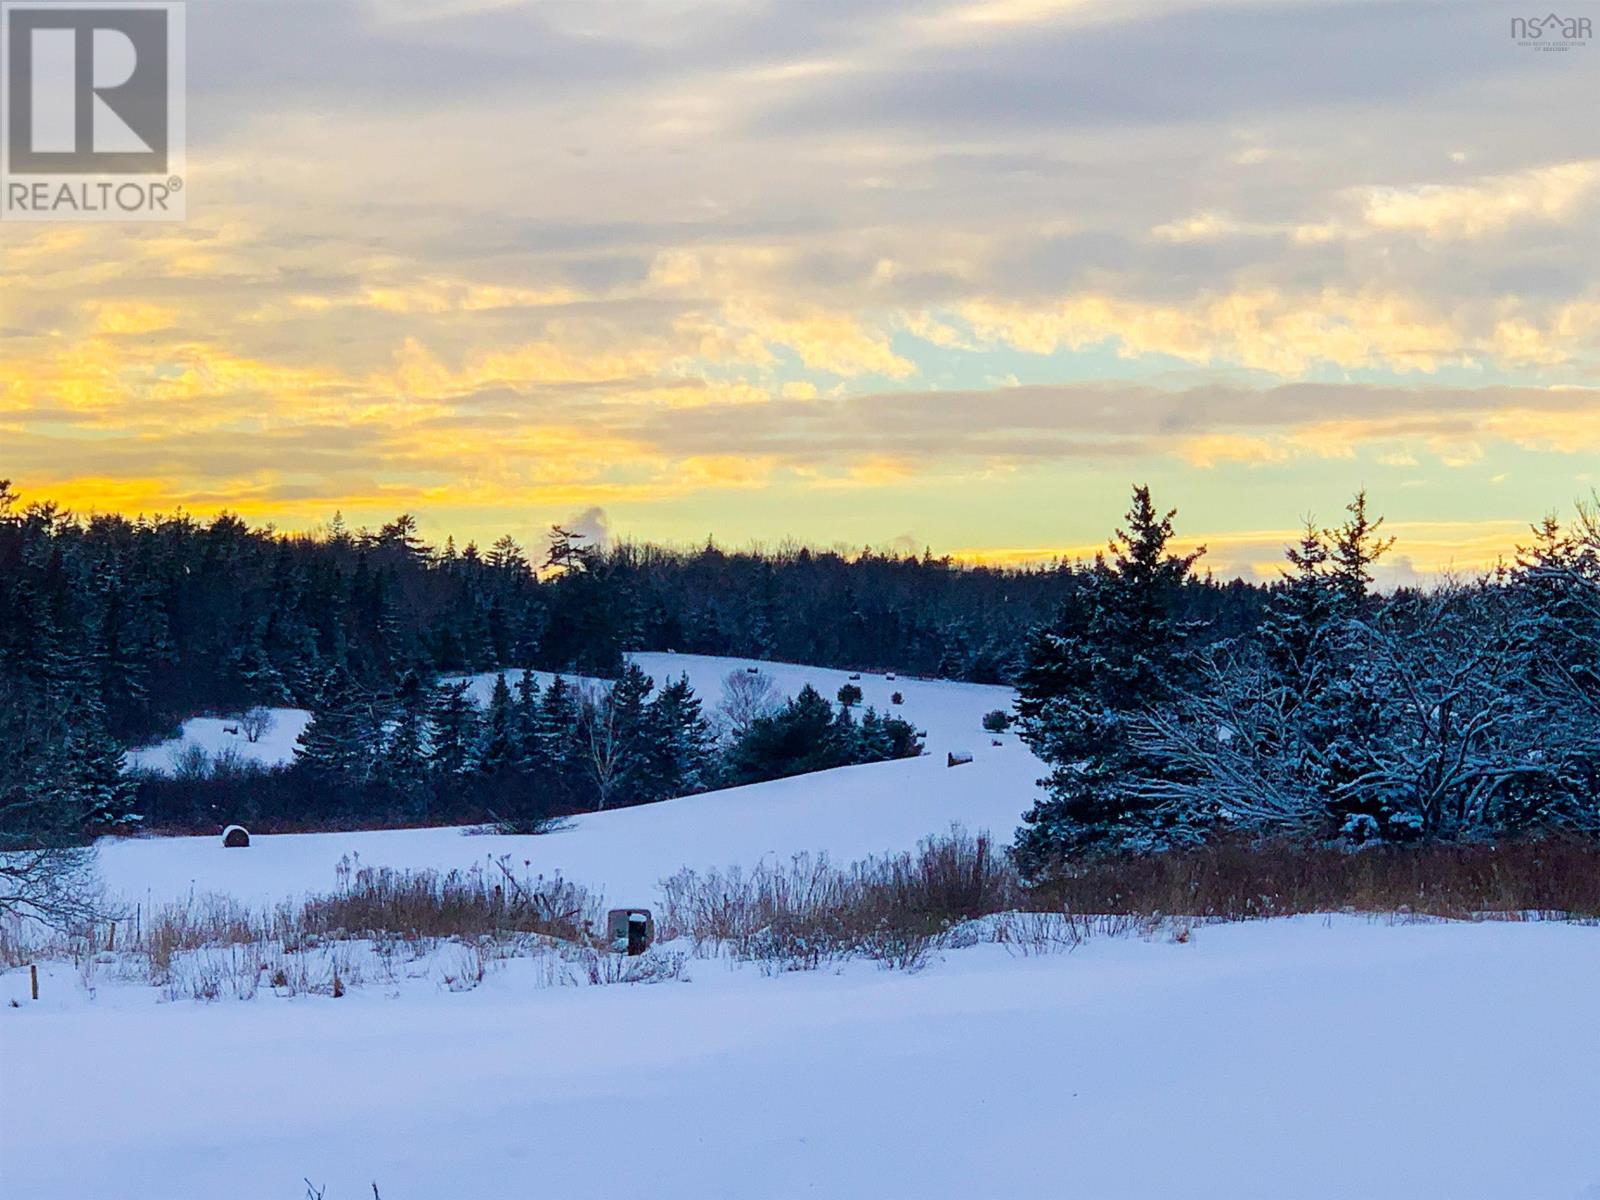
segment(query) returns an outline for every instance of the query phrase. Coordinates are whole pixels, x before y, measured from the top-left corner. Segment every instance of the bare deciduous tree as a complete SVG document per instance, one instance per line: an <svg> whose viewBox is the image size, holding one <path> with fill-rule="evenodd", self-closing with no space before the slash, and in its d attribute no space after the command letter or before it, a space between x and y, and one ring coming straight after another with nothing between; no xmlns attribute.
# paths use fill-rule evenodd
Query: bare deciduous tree
<svg viewBox="0 0 1600 1200"><path fill-rule="evenodd" d="M0 913L16 913L56 928L70 928L103 918L105 909L93 875L93 849L82 847L62 847L0 853Z"/></svg>
<svg viewBox="0 0 1600 1200"><path fill-rule="evenodd" d="M721 719L724 740L733 741L742 736L758 718L770 715L778 709L781 700L775 681L763 672L735 671L726 676L723 683L723 695L717 711Z"/></svg>
<svg viewBox="0 0 1600 1200"><path fill-rule="evenodd" d="M591 686L584 694L580 703L579 724L584 761L594 781L598 795L597 809L606 809L628 748L623 731L619 727L616 708L605 689Z"/></svg>
<svg viewBox="0 0 1600 1200"><path fill-rule="evenodd" d="M263 736L272 730L276 723L275 717L271 710L259 705L247 709L238 719L238 726L249 743L258 743Z"/></svg>
<svg viewBox="0 0 1600 1200"><path fill-rule="evenodd" d="M1156 803L1181 840L1217 827L1267 834L1368 836L1378 832L1375 813L1384 816L1386 836L1465 838L1492 836L1517 823L1579 823L1588 810L1568 803L1588 740L1562 726L1571 704L1548 710L1538 682L1540 626L1518 611L1507 592L1479 581L1393 598L1370 620L1342 620L1332 631L1338 678L1326 694L1299 690L1271 669L1256 646L1229 643L1207 653L1191 694L1138 716L1132 728L1149 773L1124 781L1126 789Z"/></svg>
<svg viewBox="0 0 1600 1200"><path fill-rule="evenodd" d="M1198 837L1214 822L1230 828L1277 834L1299 832L1315 823L1326 804L1311 782L1313 752L1293 714L1297 698L1277 685L1257 652L1224 645L1206 654L1200 665L1200 685L1184 704L1155 708L1134 721L1134 734L1142 740L1148 757L1163 768L1151 777L1129 781L1143 797L1186 819L1176 822L1180 833Z"/></svg>
<svg viewBox="0 0 1600 1200"><path fill-rule="evenodd" d="M607 808L619 790L633 792L639 781L638 774L642 764L641 739L645 717L644 700L653 685L651 680L631 666L620 679L609 685L591 684L581 695L578 721L582 756L589 770L598 794L597 809Z"/></svg>
<svg viewBox="0 0 1600 1200"><path fill-rule="evenodd" d="M15 914L60 929L72 928L106 916L103 897L94 873L94 848L76 843L53 821L55 800L43 787L31 797L19 796L8 801L0 796L0 914Z"/></svg>
<svg viewBox="0 0 1600 1200"><path fill-rule="evenodd" d="M211 773L211 763L210 756L203 746L188 744L175 749L169 756L170 774L176 779L191 782L208 778Z"/></svg>

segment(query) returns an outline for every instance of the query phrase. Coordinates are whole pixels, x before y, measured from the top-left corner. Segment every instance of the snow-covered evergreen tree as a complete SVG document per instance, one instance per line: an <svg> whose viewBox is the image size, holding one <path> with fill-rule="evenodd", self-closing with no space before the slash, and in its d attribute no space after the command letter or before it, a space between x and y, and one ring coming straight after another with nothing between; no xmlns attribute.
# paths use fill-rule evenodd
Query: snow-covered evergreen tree
<svg viewBox="0 0 1600 1200"><path fill-rule="evenodd" d="M1394 537L1383 537L1379 532L1384 522L1383 517L1372 518L1368 513L1366 490L1361 489L1346 508L1349 516L1339 527L1325 532L1330 544L1328 555L1332 582L1345 615L1357 615L1364 609L1374 577L1371 569L1394 544Z"/></svg>
<svg viewBox="0 0 1600 1200"><path fill-rule="evenodd" d="M465 775L475 766L480 737L481 715L470 694L470 686L465 680L454 683L442 683L434 689L429 711L429 759L431 768L436 776L449 780Z"/></svg>
<svg viewBox="0 0 1600 1200"><path fill-rule="evenodd" d="M1018 687L1022 736L1053 769L1045 784L1049 794L1026 814L1015 845L1018 860L1030 873L1047 873L1068 854L1088 850L1160 844L1165 814L1138 782L1160 766L1143 755L1130 727L1139 712L1177 697L1195 670L1191 648L1196 630L1178 614L1180 594L1203 550L1180 555L1170 551L1175 511L1159 513L1146 486L1135 487L1125 529L1118 529L1109 549L1110 559L1101 556L1077 596L1066 604L1054 623L1035 633Z"/></svg>
<svg viewBox="0 0 1600 1200"><path fill-rule="evenodd" d="M575 792L581 785L583 770L576 733L579 719L578 702L573 688L558 674L544 690L540 700L535 732L535 749L529 753L534 770L545 769Z"/></svg>
<svg viewBox="0 0 1600 1200"><path fill-rule="evenodd" d="M707 786L711 770L713 737L699 700L685 675L665 685L649 704L645 719L646 760L643 773L642 800L668 799L701 791Z"/></svg>
<svg viewBox="0 0 1600 1200"><path fill-rule="evenodd" d="M505 675L501 673L496 676L483 724L482 738L474 768L488 776L512 772L518 769L521 756L516 719L515 701Z"/></svg>
<svg viewBox="0 0 1600 1200"><path fill-rule="evenodd" d="M514 689L513 708L513 736L519 769L530 772L539 768L543 761L539 735L542 688L533 670L525 669L519 675Z"/></svg>
<svg viewBox="0 0 1600 1200"><path fill-rule="evenodd" d="M327 673L312 708L310 720L297 739L296 764L303 771L321 782L345 785L359 785L368 779L375 763L380 728L370 698L357 684L346 669L338 667Z"/></svg>
<svg viewBox="0 0 1600 1200"><path fill-rule="evenodd" d="M650 764L646 744L646 700L654 685L652 680L635 664L629 663L618 680L608 687L586 697L580 708L578 729L579 755L588 773L596 809L604 809L628 798L648 794L647 776Z"/></svg>
<svg viewBox="0 0 1600 1200"><path fill-rule="evenodd" d="M378 768L379 777L393 792L403 815L417 820L428 816L430 794L429 759L429 690L415 671L407 670L396 687Z"/></svg>
<svg viewBox="0 0 1600 1200"><path fill-rule="evenodd" d="M85 835L130 831L141 822L133 806L134 786L123 768L123 749L109 732L104 709L94 692L85 692L76 697L66 717L67 728L59 763L50 785L59 802L76 808Z"/></svg>

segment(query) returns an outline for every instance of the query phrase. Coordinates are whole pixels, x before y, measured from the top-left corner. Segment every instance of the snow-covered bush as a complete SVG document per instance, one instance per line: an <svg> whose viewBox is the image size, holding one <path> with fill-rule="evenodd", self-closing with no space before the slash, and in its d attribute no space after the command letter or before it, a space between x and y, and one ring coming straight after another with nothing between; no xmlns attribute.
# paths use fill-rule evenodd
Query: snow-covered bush
<svg viewBox="0 0 1600 1200"><path fill-rule="evenodd" d="M986 713L982 719L982 727L985 731L993 733L1004 733L1010 728L1013 722L1010 714L1004 710L997 709Z"/></svg>
<svg viewBox="0 0 1600 1200"><path fill-rule="evenodd" d="M171 754L171 776L178 781L191 782L209 778L211 773L211 758L205 748L199 745L186 744Z"/></svg>

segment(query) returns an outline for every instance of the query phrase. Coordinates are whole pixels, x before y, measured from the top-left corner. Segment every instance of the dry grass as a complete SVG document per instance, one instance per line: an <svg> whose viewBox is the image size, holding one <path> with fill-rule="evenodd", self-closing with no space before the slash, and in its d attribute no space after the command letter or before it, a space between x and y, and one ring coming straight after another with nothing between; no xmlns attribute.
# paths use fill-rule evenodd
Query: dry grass
<svg viewBox="0 0 1600 1200"><path fill-rule="evenodd" d="M502 859L493 874L478 868L466 872L404 871L365 868L353 873L350 884L334 894L309 900L296 915L294 934L319 938L378 937L386 935L407 939L472 938L513 934L539 934L570 941L585 939L600 921L599 905L584 889L558 878L517 878Z"/></svg>
<svg viewBox="0 0 1600 1200"><path fill-rule="evenodd" d="M737 959L756 962L768 972L815 969L824 963L852 957L866 957L897 969L918 970L956 924L1003 910L1019 896L1018 880L985 834L974 837L956 829L945 837L927 840L918 852L869 860L839 870L824 857L799 854L784 866L763 866L751 871L683 871L663 882L662 931L667 938L688 938L697 953L725 951Z"/></svg>
<svg viewBox="0 0 1600 1200"><path fill-rule="evenodd" d="M1240 920L1322 912L1417 915L1456 919L1600 919L1600 845L1578 840L1548 839L1498 844L1432 845L1417 848L1385 847L1357 850L1278 843L1224 843L1195 850L1101 860L1078 867L1031 891L1031 906L1080 913L1184 916L1209 920Z"/></svg>
<svg viewBox="0 0 1600 1200"><path fill-rule="evenodd" d="M955 829L912 852L838 867L808 854L750 871L681 872L663 882L658 924L664 943L638 959L616 955L603 943L600 900L562 878L516 877L505 860L461 872L372 870L345 864L335 893L262 911L222 897L197 897L108 924L35 940L19 920L0 921L0 962L20 965L37 958L70 959L90 992L102 974L148 981L170 999L252 998L263 988L279 995L319 994L337 998L353 987L430 979L448 990L471 990L512 957L536 958L535 978L550 986L643 983L682 978L688 954L752 962L767 974L816 969L846 959L866 959L897 970L916 971L942 949L992 941L1021 956L1069 951L1093 936L1135 935L1185 941L1196 924L1334 912L1417 918L1600 920L1600 845L1573 841L1346 850L1280 844L1230 843L1189 851L1081 862L1043 885L1028 888L989 839Z"/></svg>
<svg viewBox="0 0 1600 1200"><path fill-rule="evenodd" d="M353 987L433 977L448 990L469 990L509 957L561 949L562 953L598 954L599 899L560 878L517 876L505 860L463 872L403 872L343 867L335 893L268 909L252 908L227 897L205 895L134 912L132 917L61 933L10 921L0 923L0 957L14 964L49 958L73 961L88 991L101 971L157 986L167 999L249 999L265 988L279 995L320 994L337 998ZM572 976L575 983L599 973L586 967ZM626 978L641 981L651 968L643 965Z"/></svg>
<svg viewBox="0 0 1600 1200"><path fill-rule="evenodd" d="M1071 949L1091 936L1138 934L1186 941L1196 923L1258 919L1309 913L1348 912L1403 918L1600 920L1600 845L1556 839L1522 843L1352 850L1273 843L1228 843L1191 851L1095 860L1074 866L1044 885L1028 888L986 838L957 831L925 842L917 852L834 869L825 859L799 855L786 866L744 871L683 872L664 882L666 935L687 938L698 953L725 953L773 972L813 969L844 958L865 957L897 969L916 970L939 948L990 939L1024 955Z"/></svg>
<svg viewBox="0 0 1600 1200"><path fill-rule="evenodd" d="M23 918L14 914L0 914L0 967L12 968L25 965L32 960L33 950Z"/></svg>

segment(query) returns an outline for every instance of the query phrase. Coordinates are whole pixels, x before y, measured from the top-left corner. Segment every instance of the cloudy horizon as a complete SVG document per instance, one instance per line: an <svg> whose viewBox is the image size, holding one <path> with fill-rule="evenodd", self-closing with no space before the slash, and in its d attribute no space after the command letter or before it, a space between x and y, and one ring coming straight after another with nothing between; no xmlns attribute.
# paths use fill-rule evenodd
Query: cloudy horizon
<svg viewBox="0 0 1600 1200"><path fill-rule="evenodd" d="M1532 521L1590 495L1600 434L1599 138L1589 127L1600 45L1544 54L1516 44L1505 6L1487 4L828 0L798 5L741 0L195 0L189 5L188 220L180 225L0 225L0 470L24 495L89 511L231 511L290 530L416 514L429 538L537 540L549 524L583 512L617 535L648 540L901 545L1000 563L1093 551L1124 510L1130 482L1149 482L1217 573L1270 574L1302 517L1332 523L1362 486L1399 536L1398 575L1478 568L1512 552Z"/></svg>

